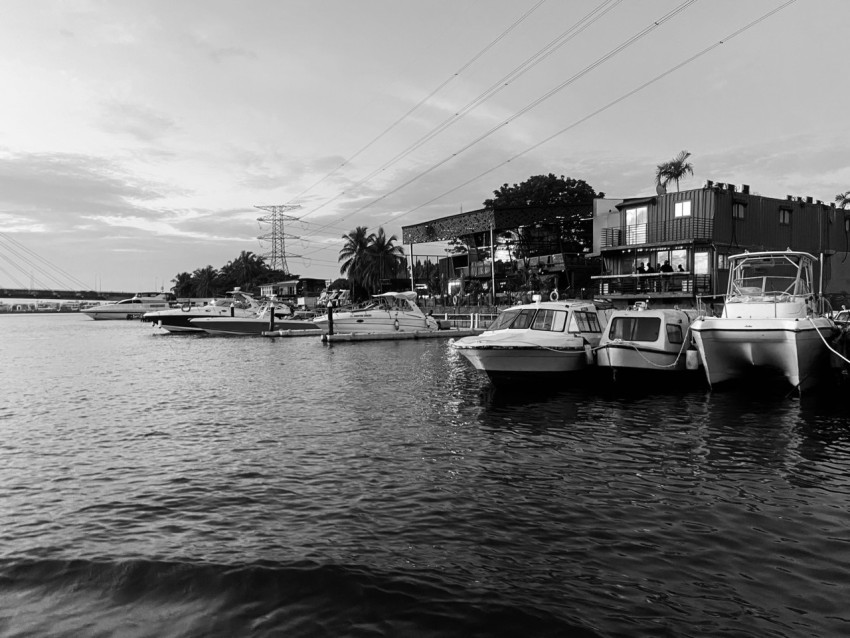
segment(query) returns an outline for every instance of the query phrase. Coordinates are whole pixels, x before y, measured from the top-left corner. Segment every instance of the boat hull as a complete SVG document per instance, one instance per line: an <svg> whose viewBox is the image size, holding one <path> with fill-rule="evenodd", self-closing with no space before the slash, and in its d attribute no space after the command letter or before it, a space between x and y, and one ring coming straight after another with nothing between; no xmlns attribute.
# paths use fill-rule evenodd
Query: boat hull
<svg viewBox="0 0 850 638"><path fill-rule="evenodd" d="M402 313L385 313L373 311L364 311L360 312L346 312L332 315L334 333L379 333L411 332L437 330L436 324L428 321L426 316ZM313 319L314 327L322 330L326 335L329 331L329 324L327 316Z"/></svg>
<svg viewBox="0 0 850 638"><path fill-rule="evenodd" d="M680 348L674 351L650 347L626 342L618 343L609 342L599 348L596 354L598 367L608 368L681 373L687 370L687 362L686 351Z"/></svg>
<svg viewBox="0 0 850 638"><path fill-rule="evenodd" d="M824 341L832 336L834 328L827 318L816 318L811 320L795 319L774 319L767 322L749 319L723 318L706 318L693 323L692 330L708 382L712 386L751 377L760 370L767 373L773 372L782 376L791 387L806 390L815 385L829 370L829 352Z"/></svg>
<svg viewBox="0 0 850 638"><path fill-rule="evenodd" d="M587 368L590 355L584 347L567 348L511 347L484 346L480 347L459 347L455 344L456 350L476 368L492 376L520 375L543 374L554 374L578 372Z"/></svg>
<svg viewBox="0 0 850 638"><path fill-rule="evenodd" d="M318 331L316 327L312 322L304 320L275 320L273 328L270 324L269 320L264 318L253 318L222 317L218 318L199 318L191 321L191 326L206 333L214 335L245 336L259 336L270 330L297 331Z"/></svg>

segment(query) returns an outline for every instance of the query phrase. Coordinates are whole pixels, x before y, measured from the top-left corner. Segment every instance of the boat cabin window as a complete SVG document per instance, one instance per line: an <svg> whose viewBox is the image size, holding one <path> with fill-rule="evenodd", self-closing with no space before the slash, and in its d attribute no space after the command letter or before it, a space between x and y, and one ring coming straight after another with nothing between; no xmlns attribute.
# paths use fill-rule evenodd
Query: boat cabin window
<svg viewBox="0 0 850 638"><path fill-rule="evenodd" d="M653 342L657 341L660 331L661 319L657 317L614 317L611 322L609 333L609 338L631 341L636 341Z"/></svg>
<svg viewBox="0 0 850 638"><path fill-rule="evenodd" d="M512 329L525 329L529 328L532 322L536 309L523 309L518 314L516 318L509 327Z"/></svg>
<svg viewBox="0 0 850 638"><path fill-rule="evenodd" d="M573 312L570 318L568 331L573 333L582 332L592 332L601 333L601 328L599 324L597 314L590 312L577 310Z"/></svg>
<svg viewBox="0 0 850 638"><path fill-rule="evenodd" d="M684 341L682 329L681 325L673 324L666 324L667 337L668 341L672 344L682 344Z"/></svg>
<svg viewBox="0 0 850 638"><path fill-rule="evenodd" d="M538 312L531 326L532 330L563 332L565 327L568 313L564 311L540 309Z"/></svg>

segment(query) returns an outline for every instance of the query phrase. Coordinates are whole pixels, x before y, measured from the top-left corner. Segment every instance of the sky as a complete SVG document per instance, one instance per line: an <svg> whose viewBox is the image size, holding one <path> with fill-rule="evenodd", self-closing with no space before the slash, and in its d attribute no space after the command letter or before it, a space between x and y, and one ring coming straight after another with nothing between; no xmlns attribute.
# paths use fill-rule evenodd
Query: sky
<svg viewBox="0 0 850 638"><path fill-rule="evenodd" d="M344 235L360 225L402 239L402 227L478 208L503 184L517 184L534 175L553 173L583 180L610 198L653 194L655 167L687 149L695 173L681 182L681 189L700 187L707 180L751 185L751 192L773 197L808 196L828 202L850 188L849 57L842 30L850 21L850 2L839 0L413 0L1 0L0 33L0 287L146 291L172 288L174 276L210 265L219 268L246 251L261 255L271 252L264 206L293 205L284 224L286 262L291 274L334 280ZM414 245L414 256L443 255L444 245Z"/></svg>

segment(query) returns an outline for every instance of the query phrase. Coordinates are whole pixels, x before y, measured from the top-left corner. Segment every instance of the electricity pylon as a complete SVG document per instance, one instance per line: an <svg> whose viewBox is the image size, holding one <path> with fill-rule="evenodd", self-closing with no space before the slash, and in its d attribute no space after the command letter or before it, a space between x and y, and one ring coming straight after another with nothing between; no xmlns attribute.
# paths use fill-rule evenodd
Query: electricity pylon
<svg viewBox="0 0 850 638"><path fill-rule="evenodd" d="M289 271L286 259L287 257L285 245L285 239L298 239L299 237L284 233L285 221L295 221L299 218L284 214L288 211L298 209L301 205L274 205L272 206L255 206L255 208L268 211L268 215L258 218L258 222L272 225L270 232L258 237L261 242L268 242L272 245L270 252L262 255L273 270L279 270L289 276ZM292 257L300 257L300 255L288 255Z"/></svg>

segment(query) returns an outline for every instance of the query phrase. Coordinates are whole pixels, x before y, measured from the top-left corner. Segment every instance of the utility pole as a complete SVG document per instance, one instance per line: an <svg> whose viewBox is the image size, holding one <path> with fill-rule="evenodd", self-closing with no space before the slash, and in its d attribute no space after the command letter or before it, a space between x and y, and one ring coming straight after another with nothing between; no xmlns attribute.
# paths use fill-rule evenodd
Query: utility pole
<svg viewBox="0 0 850 638"><path fill-rule="evenodd" d="M298 218L285 214L289 211L300 208L300 205L273 205L271 206L255 206L255 208L269 212L269 214L258 218L258 222L272 225L270 232L258 237L261 242L269 242L271 246L271 251L261 256L267 259L270 267L275 270L279 270L289 276L285 243L285 239L299 239L297 236L289 235L284 232L285 222L298 220ZM292 257L300 257L300 255L288 255Z"/></svg>

